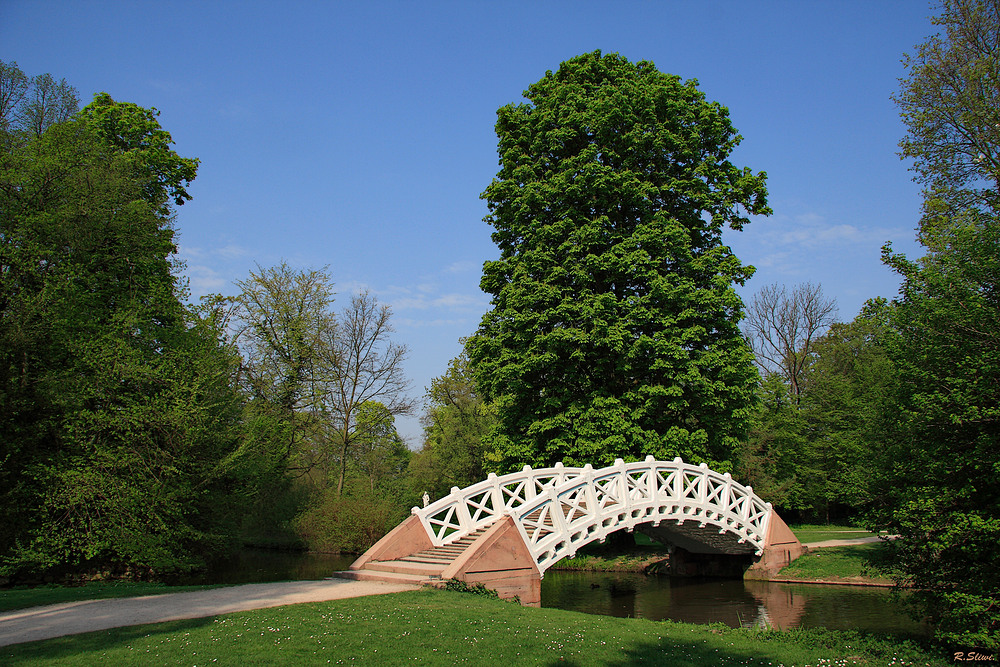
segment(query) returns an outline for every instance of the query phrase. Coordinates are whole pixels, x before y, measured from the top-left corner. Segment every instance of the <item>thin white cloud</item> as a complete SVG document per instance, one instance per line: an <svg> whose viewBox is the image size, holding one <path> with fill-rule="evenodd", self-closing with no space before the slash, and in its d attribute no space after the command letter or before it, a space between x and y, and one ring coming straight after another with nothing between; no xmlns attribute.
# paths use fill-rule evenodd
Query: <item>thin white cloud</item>
<svg viewBox="0 0 1000 667"><path fill-rule="evenodd" d="M468 325L473 320L467 319L437 319L425 320L409 318L400 318L396 321L399 326L415 328L442 327L447 327Z"/></svg>
<svg viewBox="0 0 1000 667"><path fill-rule="evenodd" d="M839 248L845 249L850 247L880 245L887 239L899 234L901 230L890 228L874 226L869 227L846 223L832 223L823 216L814 212L807 212L793 215L779 214L770 219L758 219L744 232L762 242L772 249L786 247L814 249L820 248L832 250Z"/></svg>
<svg viewBox="0 0 1000 667"><path fill-rule="evenodd" d="M480 270L481 266L475 262L471 261L459 261L451 264L443 270L444 272L449 274L466 273L474 270L476 271Z"/></svg>
<svg viewBox="0 0 1000 667"><path fill-rule="evenodd" d="M234 259L246 257L252 255L252 251L245 247L234 244L229 244L216 250L218 255L227 259Z"/></svg>
<svg viewBox="0 0 1000 667"><path fill-rule="evenodd" d="M189 265L184 273L189 280L189 284L192 295L196 298L212 292L218 292L228 286L230 282L228 279L215 270L208 266L202 265Z"/></svg>

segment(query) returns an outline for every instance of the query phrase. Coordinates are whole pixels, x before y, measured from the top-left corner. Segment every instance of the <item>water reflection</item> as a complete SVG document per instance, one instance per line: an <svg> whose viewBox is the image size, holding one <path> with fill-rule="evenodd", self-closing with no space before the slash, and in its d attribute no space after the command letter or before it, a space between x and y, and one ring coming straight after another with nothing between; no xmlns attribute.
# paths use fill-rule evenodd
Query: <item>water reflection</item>
<svg viewBox="0 0 1000 667"><path fill-rule="evenodd" d="M234 584L323 579L330 576L334 572L347 569L358 556L346 555L255 549L244 549L228 560L212 563L208 571L188 576L171 583L187 585L204 584Z"/></svg>
<svg viewBox="0 0 1000 667"><path fill-rule="evenodd" d="M676 578L627 573L566 572L549 570L542 582L542 606L606 615L697 623L723 623L731 627L769 627L783 629L798 627L815 627L923 634L924 629L900 611L884 588L790 584L739 580Z"/></svg>

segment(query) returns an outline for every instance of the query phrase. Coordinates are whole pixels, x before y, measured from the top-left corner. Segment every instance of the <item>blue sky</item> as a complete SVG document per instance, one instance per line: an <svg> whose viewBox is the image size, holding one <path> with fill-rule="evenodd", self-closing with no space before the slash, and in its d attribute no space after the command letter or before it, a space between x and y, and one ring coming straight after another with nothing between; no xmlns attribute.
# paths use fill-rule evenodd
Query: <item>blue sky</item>
<svg viewBox="0 0 1000 667"><path fill-rule="evenodd" d="M919 213L920 193L895 148L904 130L890 97L904 72L900 59L933 32L931 7L922 0L774 2L669 1L619 2L120 2L0 0L0 60L15 61L28 76L48 72L76 86L86 104L98 90L119 99L157 108L181 155L202 160L191 201L176 212L180 251L194 295L234 292L232 284L256 265L271 266L284 259L297 268L329 267L342 306L355 290L366 288L393 308L397 339L411 348L407 368L416 397L460 350L458 339L474 332L489 300L478 288L482 262L496 257L480 195L497 171L495 112L565 59L596 49L654 63L662 71L697 80L709 99L725 104L744 139L733 162L767 172L772 214L725 238L742 260L758 272L741 292L747 299L766 284L821 283L825 294L838 299L840 318L849 321L870 296L895 297L900 281L880 263L880 246L887 241L911 255L921 254L913 239ZM420 425L413 418L397 421L413 447L419 446Z"/></svg>

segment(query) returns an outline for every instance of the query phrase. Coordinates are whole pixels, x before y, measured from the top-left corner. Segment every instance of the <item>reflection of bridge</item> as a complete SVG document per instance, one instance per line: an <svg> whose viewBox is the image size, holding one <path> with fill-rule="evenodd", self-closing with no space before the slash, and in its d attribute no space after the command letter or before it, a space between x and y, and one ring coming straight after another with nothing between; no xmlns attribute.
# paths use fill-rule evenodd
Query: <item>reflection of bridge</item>
<svg viewBox="0 0 1000 667"><path fill-rule="evenodd" d="M744 556L753 569L772 570L797 557L803 548L768 504L728 475L675 460L667 462L647 457L646 461L626 464L621 460L603 469L556 467L534 470L527 466L522 471L498 477L492 474L484 481L463 489L453 488L451 494L423 508L413 508L413 515L372 547L343 574L354 578L431 582L443 579L457 579L497 589L503 597L519 596L524 604L538 605L540 598L540 580L546 569L583 546L619 530L639 530L670 546L675 566L689 554Z"/></svg>

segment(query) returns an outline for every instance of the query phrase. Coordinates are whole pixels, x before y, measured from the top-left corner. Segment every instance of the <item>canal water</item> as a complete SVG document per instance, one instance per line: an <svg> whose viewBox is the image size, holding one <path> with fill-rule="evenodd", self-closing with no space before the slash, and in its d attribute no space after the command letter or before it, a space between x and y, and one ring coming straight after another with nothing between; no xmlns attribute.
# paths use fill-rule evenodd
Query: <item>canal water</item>
<svg viewBox="0 0 1000 667"><path fill-rule="evenodd" d="M703 624L722 623L731 627L806 628L851 629L878 632L899 632L925 636L926 628L910 619L891 599L888 588L806 584L791 584L734 579L694 578L626 573L578 572L548 570L542 581L542 606L597 614Z"/></svg>
<svg viewBox="0 0 1000 667"><path fill-rule="evenodd" d="M888 589L847 586L788 584L731 579L687 578L629 573L580 572L549 569L542 580L542 606L595 614L703 624L722 623L731 627L811 628L846 629L926 635L926 629L906 616L892 601ZM244 550L234 559L218 565L207 573L177 583L224 583L229 584L322 579L337 571L347 569L357 556L261 550Z"/></svg>

